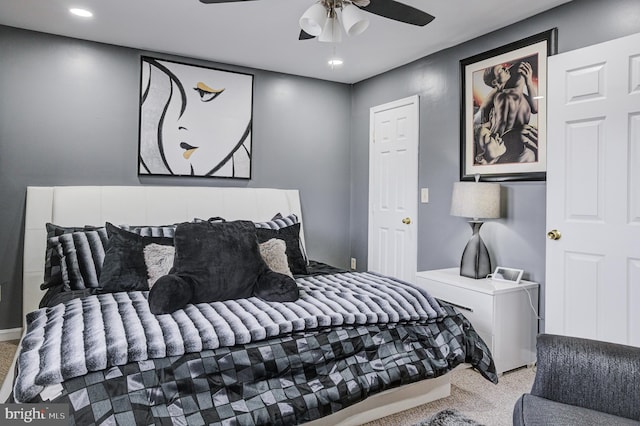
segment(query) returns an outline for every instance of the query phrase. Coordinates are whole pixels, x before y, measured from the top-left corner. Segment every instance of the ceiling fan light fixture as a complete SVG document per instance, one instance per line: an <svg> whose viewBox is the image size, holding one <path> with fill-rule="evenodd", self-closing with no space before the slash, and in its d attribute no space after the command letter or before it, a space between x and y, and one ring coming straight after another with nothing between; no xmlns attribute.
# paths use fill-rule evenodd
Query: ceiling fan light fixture
<svg viewBox="0 0 640 426"><path fill-rule="evenodd" d="M362 11L357 7L350 3L345 3L342 8L342 23L346 32L349 36L353 36L358 35L362 33L367 29L369 25L369 21L364 15Z"/></svg>
<svg viewBox="0 0 640 426"><path fill-rule="evenodd" d="M337 43L341 42L342 36L340 25L338 21L337 15L335 15L326 19L323 29L318 38L318 41L323 42L330 42Z"/></svg>
<svg viewBox="0 0 640 426"><path fill-rule="evenodd" d="M315 3L305 11L299 20L299 25L303 31L312 36L319 36L322 32L327 20L327 9L320 3Z"/></svg>

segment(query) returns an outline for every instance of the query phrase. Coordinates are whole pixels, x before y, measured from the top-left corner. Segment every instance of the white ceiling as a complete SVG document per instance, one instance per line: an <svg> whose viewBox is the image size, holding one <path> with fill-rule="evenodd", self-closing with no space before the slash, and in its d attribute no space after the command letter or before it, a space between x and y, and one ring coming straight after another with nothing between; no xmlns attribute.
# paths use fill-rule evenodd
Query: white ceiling
<svg viewBox="0 0 640 426"><path fill-rule="evenodd" d="M315 40L299 41L298 19L315 0L276 0L242 1L220 4L204 4L196 0L0 0L0 24L162 53L166 53L345 83L354 83L516 22L569 1L565 0L400 0L405 3L434 15L436 19L423 28L365 13L370 19L370 27L361 35L349 37L345 33L340 44L321 43ZM93 18L83 19L70 15L67 10L72 7L83 7L95 13ZM326 63L334 54L344 60L344 66L332 69Z"/></svg>

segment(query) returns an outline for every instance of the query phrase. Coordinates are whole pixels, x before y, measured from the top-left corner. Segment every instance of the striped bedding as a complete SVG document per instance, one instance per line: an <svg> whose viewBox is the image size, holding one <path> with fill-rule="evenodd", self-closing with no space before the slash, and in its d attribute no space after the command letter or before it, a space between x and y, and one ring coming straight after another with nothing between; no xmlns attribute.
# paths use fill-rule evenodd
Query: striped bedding
<svg viewBox="0 0 640 426"><path fill-rule="evenodd" d="M299 301L286 303L266 302L254 297L245 299L194 305L169 315L154 315L150 313L147 301L148 292L128 292L93 295L29 313L27 317L27 332L23 340L13 398L19 402L28 402L49 386L96 371L129 363L175 356L260 341L297 332L347 326L428 323L440 320L447 315L437 301L423 290L401 281L371 273L340 273L296 278L301 294Z"/></svg>

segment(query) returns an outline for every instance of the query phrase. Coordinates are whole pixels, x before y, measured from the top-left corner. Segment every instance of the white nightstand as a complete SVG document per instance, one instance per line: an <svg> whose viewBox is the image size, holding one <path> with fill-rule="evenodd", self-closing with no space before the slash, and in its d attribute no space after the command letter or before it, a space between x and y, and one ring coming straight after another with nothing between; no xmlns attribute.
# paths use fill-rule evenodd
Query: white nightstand
<svg viewBox="0 0 640 426"><path fill-rule="evenodd" d="M456 306L460 311L472 324L474 328L490 348L499 374L526 365L534 364L536 358L535 343L538 327L537 316L532 309L531 304L538 311L538 283L523 280L518 284L482 279L477 280L460 276L459 268L444 269L418 272L416 276L416 284L424 288L433 296Z"/></svg>

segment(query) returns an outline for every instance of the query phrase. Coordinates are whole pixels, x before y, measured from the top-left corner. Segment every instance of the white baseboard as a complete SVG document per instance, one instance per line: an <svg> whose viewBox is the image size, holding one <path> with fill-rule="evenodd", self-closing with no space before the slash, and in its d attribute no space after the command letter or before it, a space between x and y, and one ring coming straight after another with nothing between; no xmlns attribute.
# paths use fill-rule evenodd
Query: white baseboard
<svg viewBox="0 0 640 426"><path fill-rule="evenodd" d="M22 334L22 328L15 328L13 329L6 329L0 330L0 341L3 341L18 340L21 338Z"/></svg>

